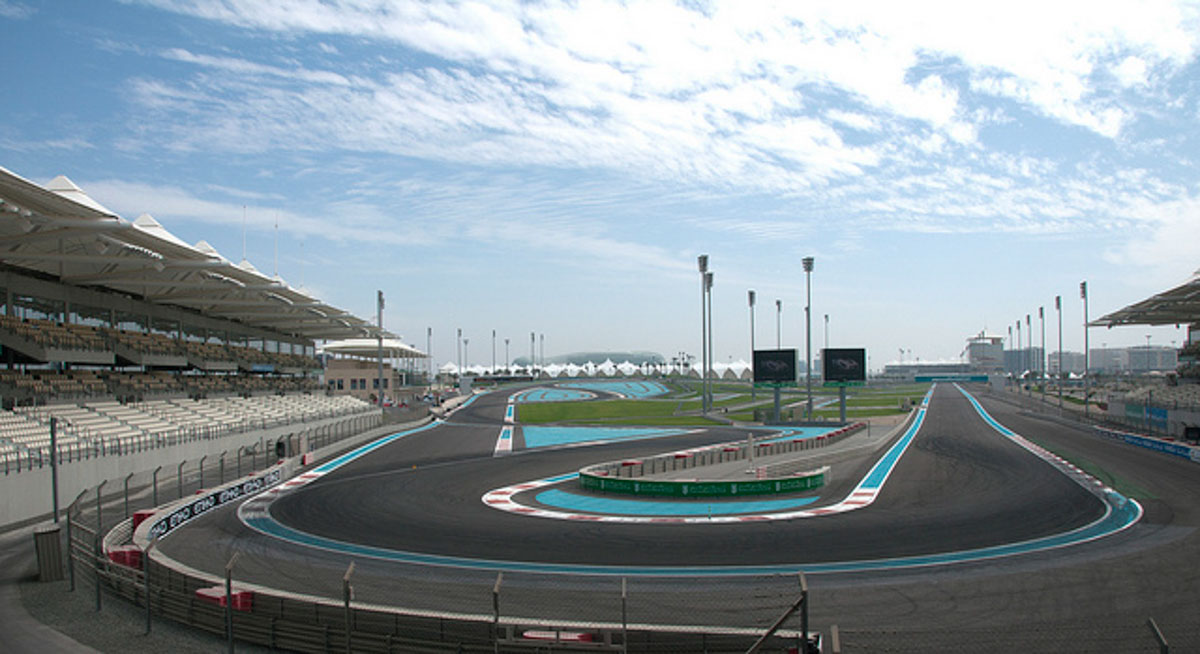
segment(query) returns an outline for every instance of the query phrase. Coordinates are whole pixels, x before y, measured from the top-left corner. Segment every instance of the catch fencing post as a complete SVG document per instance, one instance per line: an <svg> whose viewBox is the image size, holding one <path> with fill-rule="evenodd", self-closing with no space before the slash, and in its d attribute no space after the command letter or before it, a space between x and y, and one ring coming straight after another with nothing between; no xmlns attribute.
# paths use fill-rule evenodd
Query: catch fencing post
<svg viewBox="0 0 1200 654"><path fill-rule="evenodd" d="M345 628L346 632L345 649L348 654L352 653L352 638L353 620L351 608L352 588L350 583L350 579L355 567L353 560L349 565L347 570L343 578L343 593L345 616Z"/></svg>
<svg viewBox="0 0 1200 654"><path fill-rule="evenodd" d="M152 500L155 507L159 506L158 491L158 475L162 468L161 464L154 469L152 476Z"/></svg>
<svg viewBox="0 0 1200 654"><path fill-rule="evenodd" d="M70 582L70 592L75 592L75 572L73 555L73 537L72 530L73 520L72 513L77 510L78 505L87 491L85 490L80 492L72 503L67 507L67 559L68 571Z"/></svg>
<svg viewBox="0 0 1200 654"><path fill-rule="evenodd" d="M808 654L809 650L809 639L808 635L809 627L809 613L808 590L805 574L801 570L798 574L801 591L801 645L802 647L801 654Z"/></svg>
<svg viewBox="0 0 1200 654"><path fill-rule="evenodd" d="M499 640L500 636L499 627L499 618L500 614L499 605L499 597L503 576L503 572L499 572L493 588L493 631L494 653L499 654Z"/></svg>
<svg viewBox="0 0 1200 654"><path fill-rule="evenodd" d="M125 477L124 482L124 518L129 519L129 483L134 474L135 473L131 473Z"/></svg>
<svg viewBox="0 0 1200 654"><path fill-rule="evenodd" d="M222 453L219 456L219 485L224 483L225 459L228 450L220 452Z"/></svg>
<svg viewBox="0 0 1200 654"><path fill-rule="evenodd" d="M95 557L95 611L100 613L102 606L101 576L102 570L102 547L101 542L103 529L101 500L102 498L102 490L107 481L103 481L96 489L96 510L97 514L96 529L94 536L93 553Z"/></svg>
<svg viewBox="0 0 1200 654"><path fill-rule="evenodd" d="M799 573L801 589L801 595L747 651L746 654L755 654L760 651L766 642L770 638L778 631L785 621L791 617L798 610L803 609L801 616L801 634L802 642L799 654L809 654L807 629L808 625L807 600L808 593L806 580L803 572Z"/></svg>
<svg viewBox="0 0 1200 654"><path fill-rule="evenodd" d="M621 589L622 621L622 650L623 654L628 654L627 619L627 579L622 576Z"/></svg>
<svg viewBox="0 0 1200 654"><path fill-rule="evenodd" d="M56 525L59 520L58 461L57 434L57 417L51 416L49 425L50 435L52 495L53 520Z"/></svg>
<svg viewBox="0 0 1200 654"><path fill-rule="evenodd" d="M152 537L142 555L143 568L144 594L146 605L146 622L145 635L151 634L152 622L151 589L150 574L150 553L156 542Z"/></svg>
<svg viewBox="0 0 1200 654"><path fill-rule="evenodd" d="M240 555L240 552L235 552L225 567L225 623L228 647L228 653L233 654L234 648L233 615L232 584L232 571L235 564Z"/></svg>
<svg viewBox="0 0 1200 654"><path fill-rule="evenodd" d="M177 487L178 498L182 500L183 494L183 469L186 463L186 459L182 460L177 468Z"/></svg>
<svg viewBox="0 0 1200 654"><path fill-rule="evenodd" d="M201 457L198 467L199 477L199 486L202 490L204 487L204 465L207 455Z"/></svg>

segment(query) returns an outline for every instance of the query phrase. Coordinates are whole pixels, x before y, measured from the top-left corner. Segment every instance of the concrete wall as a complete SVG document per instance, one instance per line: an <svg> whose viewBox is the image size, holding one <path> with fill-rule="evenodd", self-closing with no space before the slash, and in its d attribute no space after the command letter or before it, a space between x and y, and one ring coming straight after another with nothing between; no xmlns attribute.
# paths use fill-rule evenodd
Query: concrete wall
<svg viewBox="0 0 1200 654"><path fill-rule="evenodd" d="M126 478L133 474L129 481L132 491L149 493L155 467L163 466L158 475L161 502L177 496L176 483L180 462L184 463L185 493L199 487L199 461L205 455L205 487L219 484L221 454L225 453L225 481L232 480L236 474L238 449L244 446L256 448L258 468L275 462L274 443L277 439L308 430L328 428L357 418L344 416L233 434L210 440L203 439L126 455L101 457L60 464L58 469L59 507L61 512L81 491L93 489L106 480L105 494L123 492ZM39 519L49 519L53 511L52 470L48 464L43 467L0 476L0 529ZM242 458L242 474L246 473L253 464L249 455Z"/></svg>

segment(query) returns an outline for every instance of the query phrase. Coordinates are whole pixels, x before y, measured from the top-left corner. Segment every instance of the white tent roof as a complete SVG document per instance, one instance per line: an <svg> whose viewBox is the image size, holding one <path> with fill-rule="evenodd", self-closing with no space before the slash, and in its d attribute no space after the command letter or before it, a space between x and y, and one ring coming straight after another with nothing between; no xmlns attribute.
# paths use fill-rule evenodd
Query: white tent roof
<svg viewBox="0 0 1200 654"><path fill-rule="evenodd" d="M131 223L102 206L65 177L58 177L43 187L0 167L0 241L6 246L0 257L7 264L56 277L67 284L105 288L144 298L150 302L187 308L209 315L287 336L311 339L332 339L376 336L379 329L367 322L291 287L284 281L264 276L246 262L235 266L204 241L190 247L146 213Z"/></svg>
<svg viewBox="0 0 1200 654"><path fill-rule="evenodd" d="M378 339L359 338L355 339L346 339L327 343L317 348L318 353L347 355L374 358L378 356L380 345ZM385 338L382 342L383 358L426 358L427 354L395 338Z"/></svg>

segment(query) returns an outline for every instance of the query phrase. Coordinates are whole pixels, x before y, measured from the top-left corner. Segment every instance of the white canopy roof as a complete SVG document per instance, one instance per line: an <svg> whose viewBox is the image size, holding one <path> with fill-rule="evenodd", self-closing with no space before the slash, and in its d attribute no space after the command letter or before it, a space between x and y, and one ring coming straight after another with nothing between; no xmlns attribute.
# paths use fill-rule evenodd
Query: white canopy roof
<svg viewBox="0 0 1200 654"><path fill-rule="evenodd" d="M102 287L145 298L150 302L184 307L207 315L290 336L308 339L330 339L377 336L377 327L290 286L281 279L264 276L246 261L236 266L203 241L191 247L145 213L131 223L99 204L63 175L43 187L0 167L0 260L7 264L54 276L69 285Z"/></svg>
<svg viewBox="0 0 1200 654"><path fill-rule="evenodd" d="M356 339L347 339L327 343L317 348L318 353L376 358L379 354L380 346L378 339L358 338ZM385 338L382 342L382 350L384 358L426 358L427 354L394 338Z"/></svg>

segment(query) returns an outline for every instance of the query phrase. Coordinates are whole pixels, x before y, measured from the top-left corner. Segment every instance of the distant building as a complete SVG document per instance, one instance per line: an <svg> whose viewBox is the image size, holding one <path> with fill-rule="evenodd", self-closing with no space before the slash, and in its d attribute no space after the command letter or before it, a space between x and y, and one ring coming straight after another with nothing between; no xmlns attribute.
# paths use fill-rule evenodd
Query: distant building
<svg viewBox="0 0 1200 654"><path fill-rule="evenodd" d="M967 361L972 370L982 372L992 372L1006 369L1004 355L1003 338L999 336L989 336L982 332L977 336L968 339L967 351Z"/></svg>
<svg viewBox="0 0 1200 654"><path fill-rule="evenodd" d="M1062 351L1061 356L1061 368L1065 373L1072 374L1083 374L1085 371L1085 355L1081 352ZM1047 366L1048 372L1052 375L1058 374L1060 363L1060 357L1058 352L1051 352L1048 357Z"/></svg>
<svg viewBox="0 0 1200 654"><path fill-rule="evenodd" d="M1004 371L1015 376L1023 375L1028 372L1037 373L1045 367L1043 356L1044 350L1040 347L1030 347L1032 348L1014 349L1004 351Z"/></svg>
<svg viewBox="0 0 1200 654"><path fill-rule="evenodd" d="M919 376L958 375L963 375L972 372L971 364L959 362L922 362L918 361L907 363L891 363L885 365L881 379L896 381L912 381Z"/></svg>
<svg viewBox="0 0 1200 654"><path fill-rule="evenodd" d="M1094 348L1090 350L1090 370L1110 374L1121 374L1125 373L1138 374L1155 371L1172 371L1178 367L1178 352L1175 348L1166 346L1135 346L1122 348Z"/></svg>

